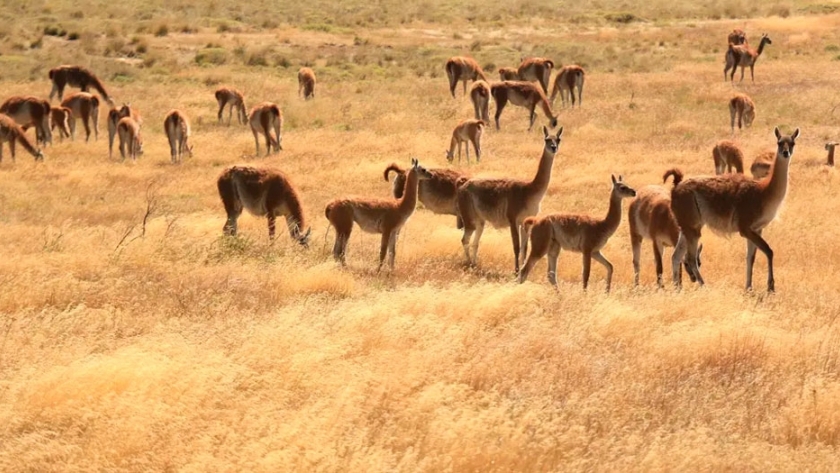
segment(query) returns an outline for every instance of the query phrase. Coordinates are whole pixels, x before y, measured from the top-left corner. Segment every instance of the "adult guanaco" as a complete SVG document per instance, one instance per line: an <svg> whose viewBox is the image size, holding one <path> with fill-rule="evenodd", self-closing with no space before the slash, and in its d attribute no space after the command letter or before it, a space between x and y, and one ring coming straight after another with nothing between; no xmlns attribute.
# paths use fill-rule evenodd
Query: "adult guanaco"
<svg viewBox="0 0 840 473"><path fill-rule="evenodd" d="M449 81L450 91L454 99L455 95L455 89L459 81L463 81L464 94L466 95L467 91L467 81L483 80L489 83L489 80L479 64L473 58L467 57L456 57L449 58L445 65L446 73Z"/></svg>
<svg viewBox="0 0 840 473"><path fill-rule="evenodd" d="M299 89L298 94L306 100L308 100L315 97L315 89L316 79L313 69L306 67L304 67L299 70L298 75Z"/></svg>
<svg viewBox="0 0 840 473"><path fill-rule="evenodd" d="M225 106L228 106L228 127L231 123L232 115L235 109L237 114L238 124L246 124L248 120L243 94L236 89L225 87L221 87L215 91L215 97L219 106L218 115L218 122L221 124L223 120L222 116Z"/></svg>
<svg viewBox="0 0 840 473"><path fill-rule="evenodd" d="M95 137L98 141L99 107L99 98L87 92L76 92L63 99L60 106L67 108L72 112L69 120L71 139L75 139L76 119L81 119L85 129L87 143L89 140L92 123Z"/></svg>
<svg viewBox="0 0 840 473"><path fill-rule="evenodd" d="M776 159L776 152L772 151L764 151L758 154L751 165L750 171L754 179L761 179L769 175L771 172L772 167Z"/></svg>
<svg viewBox="0 0 840 473"><path fill-rule="evenodd" d="M0 162L2 162L2 146L3 142L8 142L12 159L15 162L15 150L16 143L20 143L22 147L34 157L36 161L42 161L44 157L40 149L35 146L26 135L23 129L10 117L4 114L0 114Z"/></svg>
<svg viewBox="0 0 840 473"><path fill-rule="evenodd" d="M761 235L763 229L773 221L787 194L789 167L796 141L800 134L798 127L791 136L783 136L777 127L774 131L777 141L777 152L771 175L761 180L750 179L740 174L730 174L719 176L684 179L681 171L677 169L666 171L664 181L671 175L674 179L671 207L681 229L679 240L686 240L683 246L680 241L672 257L672 267L674 271L674 282L678 287L681 282L676 271L687 250L689 269L701 285L705 283L697 265L697 250L702 228L707 225L716 232L727 234L737 232L747 240L746 277L746 290L752 290L752 273L757 249L766 255L768 263L768 273L767 288L769 293L775 290L773 267L773 251Z"/></svg>
<svg viewBox="0 0 840 473"><path fill-rule="evenodd" d="M518 69L510 67L500 67L498 71L501 81L512 80L520 80L518 73Z"/></svg>
<svg viewBox="0 0 840 473"><path fill-rule="evenodd" d="M562 105L565 108L567 100L567 93L569 97L573 109L575 102L575 89L577 89L578 97L578 107L582 106L582 91L584 83L585 72L583 68L577 65L568 65L561 68L556 75L550 99L550 103L553 105L557 94L561 95Z"/></svg>
<svg viewBox="0 0 840 473"><path fill-rule="evenodd" d="M271 153L272 147L278 152L282 149L282 125L283 117L278 105L270 102L263 102L252 109L249 116L249 123L255 139L256 147L256 155L259 156L259 135L263 134L265 137L267 150L266 157ZM272 137L272 130L275 132Z"/></svg>
<svg viewBox="0 0 840 473"><path fill-rule="evenodd" d="M113 106L114 102L105 89L104 85L96 76L93 72L81 66L63 65L50 70L48 76L52 83L52 89L49 96L50 101L57 92L59 102L63 100L63 94L64 90L67 85L80 88L82 92L86 92L92 88L97 91L102 98L110 105Z"/></svg>
<svg viewBox="0 0 840 473"><path fill-rule="evenodd" d="M467 175L451 169L442 168L434 169L427 167L428 179L419 180L418 199L425 208L436 214L456 216L456 225L459 229L463 228L463 223L457 215L457 193L458 187L469 179ZM399 199L403 197L405 191L408 174L408 170L403 169L395 163L391 163L384 171L384 179L388 182L390 173L395 172L392 191L395 199Z"/></svg>
<svg viewBox="0 0 840 473"><path fill-rule="evenodd" d="M738 94L730 99L729 104L731 131L734 135L735 129L736 115L737 119L738 129L741 130L743 125L745 127L750 127L755 119L756 111L755 105L751 98L744 94Z"/></svg>
<svg viewBox="0 0 840 473"><path fill-rule="evenodd" d="M463 222L463 236L461 241L468 265L477 264L477 254L480 241L486 222L497 228L510 227L515 263L515 273L520 271L520 242L527 248L527 240L520 234L522 222L525 218L539 214L541 202L548 188L555 156L559 148L563 131L561 126L555 135L551 135L546 127L543 127L544 137L544 148L535 177L529 181L514 179L488 179L472 178L458 188L457 203L458 214Z"/></svg>
<svg viewBox="0 0 840 473"><path fill-rule="evenodd" d="M253 215L258 217L267 216L269 238L274 240L276 217L284 217L291 238L303 246L308 247L312 227L307 227L299 192L284 173L274 168L245 166L230 166L221 173L217 180L217 187L228 218L222 230L225 235L236 236L238 219L244 208Z"/></svg>
<svg viewBox="0 0 840 473"><path fill-rule="evenodd" d="M143 145L142 138L140 134L140 125L132 116L121 118L117 124L117 134L119 138L119 149L123 161L126 157L127 153L135 162L137 157L143 154Z"/></svg>
<svg viewBox="0 0 840 473"><path fill-rule="evenodd" d="M491 92L489 84L481 79L473 83L470 89L470 98L473 104L475 113L475 118L482 120L486 123L490 123L489 114L489 105Z"/></svg>
<svg viewBox="0 0 840 473"><path fill-rule="evenodd" d="M122 118L129 117L133 118L138 125L138 126L142 126L142 118L137 110L130 105L130 103L124 103L119 109L115 108L109 110L107 118L109 141L109 158L111 158L113 153L113 146L117 133L117 125Z"/></svg>
<svg viewBox="0 0 840 473"><path fill-rule="evenodd" d="M24 131L31 126L35 128L36 132L36 144L51 144L52 140L51 131L49 125L50 104L49 101L32 96L13 96L4 101L0 106L0 113L4 114L13 119Z"/></svg>
<svg viewBox="0 0 840 473"><path fill-rule="evenodd" d="M622 177L611 176L612 184L608 213L605 218L601 219L585 215L573 214L553 214L540 217L528 217L522 223L525 239L530 236L531 252L519 277L519 283L524 282L537 262L548 253L548 280L553 286L557 286L556 278L557 262L562 249L583 254L582 278L584 290L588 287L592 258L607 269L606 284L606 291L610 292L613 270L613 266L601 252L602 249L617 229L621 220L621 199L636 196L636 192L624 183ZM523 247L523 260L525 256L525 247Z"/></svg>
<svg viewBox="0 0 840 473"><path fill-rule="evenodd" d="M480 163L481 155L481 138L486 124L483 120L471 119L467 119L462 121L455 127L453 131L449 150L446 151L446 157L449 162L454 161L454 152L457 145L458 152L458 161L460 164L462 144L466 142L466 154L468 164L469 162L469 145L471 142L475 150L476 157L476 161Z"/></svg>
<svg viewBox="0 0 840 473"><path fill-rule="evenodd" d="M401 198L393 200L369 198L340 198L332 201L325 207L325 215L330 224L336 231L336 238L333 250L333 257L345 266L347 245L355 222L365 232L382 234L381 241L379 264L380 271L387 255L389 256L389 267L393 272L394 266L396 241L401 230L415 210L418 197L418 181L431 178L428 171L419 164L418 160L412 159L406 180L405 191Z"/></svg>
<svg viewBox="0 0 840 473"><path fill-rule="evenodd" d="M491 94L496 104L495 120L496 130L500 129L500 125L499 121L501 114L508 102L514 105L528 109L530 113L529 124L529 132L533 127L536 117L536 108L539 106L549 120L549 123L552 128L557 126L557 117L552 110L550 105L543 91L532 83L520 81L505 81L503 82L495 83L491 85Z"/></svg>
<svg viewBox="0 0 840 473"><path fill-rule="evenodd" d="M552 70L554 66L554 62L549 59L541 57L532 57L523 59L518 68L517 73L518 80L525 81L535 81L539 83L544 94L548 94L548 88Z"/></svg>
<svg viewBox="0 0 840 473"><path fill-rule="evenodd" d="M181 162L184 154L188 154L192 158L193 146L189 144L190 130L189 122L185 114L179 110L173 108L166 116L164 120L164 129L170 146L171 160L173 164Z"/></svg>
<svg viewBox="0 0 840 473"><path fill-rule="evenodd" d="M719 175L728 172L730 173L735 172L743 174L744 170L743 164L744 160L744 156L742 151L735 142L727 140L720 140L714 147L712 152L715 169L715 174Z"/></svg>
<svg viewBox="0 0 840 473"><path fill-rule="evenodd" d="M745 67L750 68L752 82L754 82L754 66L758 58L762 53L765 46L773 43L768 35L764 34L762 36L757 50L750 48L748 44L735 45L730 42L725 58L725 65L724 76L726 81L728 72L731 68L732 72L729 75L729 80L734 82L734 75L737 67L741 66L741 76L740 81L743 81Z"/></svg>
<svg viewBox="0 0 840 473"><path fill-rule="evenodd" d="M65 107L51 107L50 114L50 129L51 131L58 128L59 132L59 136L61 141L66 137L70 137L69 121L72 114L71 110Z"/></svg>

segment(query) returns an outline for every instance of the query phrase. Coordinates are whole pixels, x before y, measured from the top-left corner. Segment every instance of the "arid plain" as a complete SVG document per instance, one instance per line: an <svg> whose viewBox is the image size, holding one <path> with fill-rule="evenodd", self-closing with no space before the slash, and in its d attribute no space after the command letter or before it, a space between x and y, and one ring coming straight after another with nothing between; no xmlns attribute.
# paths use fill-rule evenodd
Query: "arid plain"
<svg viewBox="0 0 840 473"><path fill-rule="evenodd" d="M628 14L615 2L586 2L565 12L528 1L484 7L476 2L426 2L421 6L316 2L271 14L277 5L220 2L81 6L43 1L4 7L0 39L0 100L15 94L49 95L48 69L60 64L80 64L96 71L118 103L129 102L142 113L145 154L135 163L108 158L104 108L98 141L55 142L38 164L19 147L15 164L5 151L0 174L0 471L838 471L840 431L840 291L838 170L825 166L825 142L840 139L840 15L836 4L719 2L702 8L678 2L647 2ZM494 80L497 67L517 65L521 56L543 56L587 69L582 109L558 109L565 130L541 212L607 213L610 173L621 174L631 187L661 183L662 172L676 165L688 175L713 174L712 146L730 135L727 102L735 92L748 93L758 106L755 124L735 136L748 158L775 146L773 127L802 130L791 165L788 199L764 235L776 254L776 294L765 293L766 258L757 256L755 293L744 293L745 241L705 231L702 267L707 286L657 289L649 242L642 248L642 285L635 289L625 201L621 226L602 252L616 267L611 294L604 293L604 269L595 263L588 292L580 288L581 256L561 253L557 292L546 282L544 260L522 286L513 282L509 231L485 230L478 268L466 268L455 219L418 208L399 237L395 272L376 273L380 238L354 230L345 269L333 263L323 205L340 195L389 196L382 172L391 161L407 167L412 156L428 167L453 166L476 176L533 177L544 144L538 127L527 133L527 111L509 106L502 117L502 131L487 130L481 164L445 162L452 127L473 112L459 85L455 100L449 94L443 66L449 55L475 56ZM244 163L279 167L298 186L313 235L308 251L291 241L284 230L272 244L263 219L243 214L237 239L221 236L225 218L215 180L225 166ZM253 136L245 125L218 126L213 91L223 84L243 90L248 107L265 100L278 102L285 116L283 152L255 158ZM743 27L752 43L766 32L772 39L755 67L756 83L724 83L722 66L728 31ZM195 154L172 166L161 122L174 106L190 116ZM305 64L319 75L314 101L297 98L297 69Z"/></svg>

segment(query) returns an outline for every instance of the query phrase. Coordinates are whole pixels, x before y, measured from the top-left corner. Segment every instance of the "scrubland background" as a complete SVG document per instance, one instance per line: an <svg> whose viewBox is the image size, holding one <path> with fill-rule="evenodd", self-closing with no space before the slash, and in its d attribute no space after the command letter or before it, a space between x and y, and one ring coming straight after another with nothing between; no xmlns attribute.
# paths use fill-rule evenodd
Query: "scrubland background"
<svg viewBox="0 0 840 473"><path fill-rule="evenodd" d="M215 2L3 2L0 26L0 86L3 94L49 94L48 69L63 63L87 65L103 79L118 103L131 102L144 116L145 155L135 163L108 158L104 109L98 141L56 142L39 164L18 147L17 163L6 156L0 169L0 471L837 471L840 467L840 368L838 214L838 172L825 166L824 142L840 139L837 76L840 61L840 4L799 1L638 2L418 2ZM604 269L593 265L592 286L581 291L579 254L561 254L558 293L546 283L544 261L523 286L512 282L509 231L486 230L477 269L466 269L454 219L418 209L400 236L395 272L375 273L379 237L353 232L346 269L333 264L323 207L330 199L349 194L387 197L391 188L380 175L387 164L417 157L428 167L454 166L473 175L532 177L542 148L541 131L527 132L527 111L511 106L502 117L502 130L486 132L482 163L448 165L443 157L453 125L473 114L469 99L449 97L443 63L452 54L472 55L495 77L499 66L515 66L522 55L540 55L587 68L583 108L559 112L565 132L542 211L606 214L610 173L621 173L632 187L658 184L665 169L676 165L690 175L712 173L711 147L730 133L727 100L738 90L753 96L759 113L754 126L736 135L748 158L774 146L773 127L803 130L791 165L789 199L765 235L776 253L777 295L765 294L766 259L758 256L755 294L743 292L745 242L705 232L703 270L707 287L657 290L649 243L643 246L642 286L634 289L626 216L604 253L617 267L612 294L604 294ZM224 214L214 180L225 166L240 163L277 166L299 187L314 237L308 252L291 242L286 233L269 243L265 220L243 214L239 238L222 238ZM244 90L248 106L271 99L284 109L284 152L255 159L252 133L244 126L218 126L213 91L222 84ZM731 85L722 80L726 34L743 27L754 44L764 31L773 39L756 65L756 82ZM192 118L195 157L170 166L162 118L174 106ZM314 68L319 79L314 102L297 98L296 72L303 64Z"/></svg>

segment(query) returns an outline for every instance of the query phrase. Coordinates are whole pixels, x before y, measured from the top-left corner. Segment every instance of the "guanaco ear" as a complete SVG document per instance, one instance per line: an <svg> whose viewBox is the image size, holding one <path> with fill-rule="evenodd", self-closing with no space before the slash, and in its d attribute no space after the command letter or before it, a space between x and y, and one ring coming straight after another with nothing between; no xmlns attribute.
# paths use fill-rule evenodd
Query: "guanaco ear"
<svg viewBox="0 0 840 473"><path fill-rule="evenodd" d="M555 138L560 139L561 135L563 134L564 128L561 126L558 131Z"/></svg>
<svg viewBox="0 0 840 473"><path fill-rule="evenodd" d="M798 137L800 133L800 129L798 128L796 128L796 129L792 135L791 138L794 140L796 140Z"/></svg>
<svg viewBox="0 0 840 473"><path fill-rule="evenodd" d="M611 174L611 180L613 185L615 185L617 181L616 180L615 176Z"/></svg>
<svg viewBox="0 0 840 473"><path fill-rule="evenodd" d="M623 182L623 176L621 175L619 175L618 180L619 182Z"/></svg>
<svg viewBox="0 0 840 473"><path fill-rule="evenodd" d="M549 133L547 127L545 126L543 126L544 136L544 138L548 138L549 137Z"/></svg>
<svg viewBox="0 0 840 473"><path fill-rule="evenodd" d="M781 139L781 135L778 127L776 127L774 131L775 135L778 141L779 140Z"/></svg>

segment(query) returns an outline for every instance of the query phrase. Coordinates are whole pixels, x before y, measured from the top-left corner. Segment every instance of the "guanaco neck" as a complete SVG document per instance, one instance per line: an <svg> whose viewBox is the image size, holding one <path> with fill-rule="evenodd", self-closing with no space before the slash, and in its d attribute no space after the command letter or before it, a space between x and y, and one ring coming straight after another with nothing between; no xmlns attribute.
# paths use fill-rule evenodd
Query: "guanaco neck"
<svg viewBox="0 0 840 473"><path fill-rule="evenodd" d="M612 235L617 229L620 223L621 217L621 204L622 198L615 189L610 193L610 202L608 212L606 216L599 225L607 236Z"/></svg>
<svg viewBox="0 0 840 473"><path fill-rule="evenodd" d="M544 194L546 191L550 182L553 163L556 153L552 153L545 147L536 175L529 185L529 190L533 193Z"/></svg>
<svg viewBox="0 0 840 473"><path fill-rule="evenodd" d="M454 156L454 153L459 142L458 135L456 131L452 136L448 155L451 160Z"/></svg>
<svg viewBox="0 0 840 473"><path fill-rule="evenodd" d="M413 168L408 171L404 190L404 194L402 198L399 202L399 206L400 210L406 213L412 213L416 207L417 201L419 180L416 170Z"/></svg>
<svg viewBox="0 0 840 473"><path fill-rule="evenodd" d="M771 201L775 200L782 201L786 194L788 183L788 173L790 161L792 157L786 158L779 156L777 151L777 155L773 165L772 172L764 189L765 196Z"/></svg>
<svg viewBox="0 0 840 473"><path fill-rule="evenodd" d="M828 152L827 161L828 165L834 166L834 158L835 146L829 146L828 148Z"/></svg>
<svg viewBox="0 0 840 473"><path fill-rule="evenodd" d="M765 46L767 42L767 38L765 36L761 41L757 50L756 57L756 58L761 55Z"/></svg>
<svg viewBox="0 0 840 473"><path fill-rule="evenodd" d="M286 219L287 226L291 235L294 239L299 240L305 228L305 219L300 201L295 196L291 196L287 198L286 206L289 213Z"/></svg>

